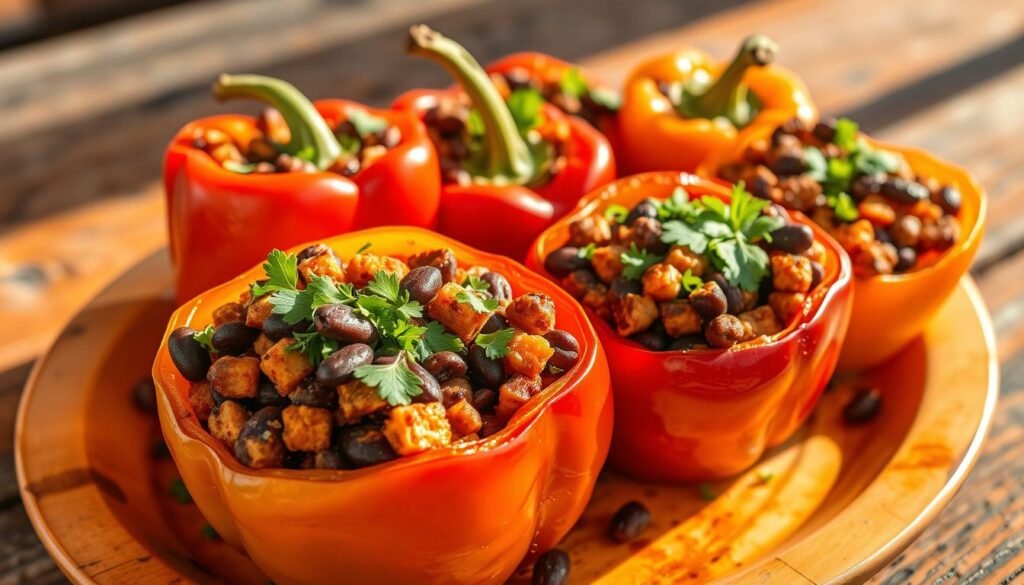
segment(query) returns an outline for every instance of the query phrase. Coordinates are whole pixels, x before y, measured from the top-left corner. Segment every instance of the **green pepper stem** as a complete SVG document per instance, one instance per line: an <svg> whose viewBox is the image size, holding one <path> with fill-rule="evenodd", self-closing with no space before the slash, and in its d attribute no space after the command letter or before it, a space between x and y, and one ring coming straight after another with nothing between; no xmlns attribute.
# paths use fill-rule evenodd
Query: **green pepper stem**
<svg viewBox="0 0 1024 585"><path fill-rule="evenodd" d="M501 178L516 184L524 184L532 179L535 171L534 164L528 145L520 134L511 113L502 97L488 75L472 55L461 45L424 25L410 26L407 51L411 54L428 58L442 65L458 81L480 115L484 130L486 164L483 172L486 177L492 179Z"/></svg>
<svg viewBox="0 0 1024 585"><path fill-rule="evenodd" d="M276 78L251 74L237 75L222 74L213 85L213 94L220 101L232 99L252 99L264 102L276 108L281 114L291 133L291 141L286 145L279 145L284 152L309 160L320 170L327 170L342 153L342 148L330 127L311 102L292 84Z"/></svg>
<svg viewBox="0 0 1024 585"><path fill-rule="evenodd" d="M734 58L727 67L711 85L699 93L685 92L678 108L680 114L689 117L698 117L711 119L722 117L729 119L736 127L745 127L757 113L748 96L748 87L743 81L746 71L751 67L761 67L773 62L778 48L776 43L765 35L752 35L744 40Z"/></svg>

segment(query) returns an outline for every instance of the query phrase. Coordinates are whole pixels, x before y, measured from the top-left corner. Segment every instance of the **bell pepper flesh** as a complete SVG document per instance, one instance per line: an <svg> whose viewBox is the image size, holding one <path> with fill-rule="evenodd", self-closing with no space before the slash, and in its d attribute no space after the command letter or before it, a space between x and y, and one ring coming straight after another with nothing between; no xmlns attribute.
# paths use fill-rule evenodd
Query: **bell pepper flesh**
<svg viewBox="0 0 1024 585"><path fill-rule="evenodd" d="M260 261L272 248L288 248L301 242L360 228L391 224L430 227L436 224L440 197L439 161L421 122L407 113L373 109L345 100L322 100L315 103L318 112L331 124L347 119L348 112L356 108L386 120L401 131L402 141L385 155L349 178L333 172L242 174L223 169L213 158L191 144L194 129L218 129L244 145L258 136L256 119L244 115L221 115L193 121L180 130L165 151L163 176L167 205L171 255L176 269L177 297L181 302Z"/></svg>
<svg viewBox="0 0 1024 585"><path fill-rule="evenodd" d="M499 433L480 442L456 445L360 470L252 470L237 462L227 448L204 431L188 405L188 383L176 371L165 344L159 349L153 370L161 424L167 444L189 492L214 529L230 544L245 551L274 582L281 585L347 582L362 583L436 583L479 584L504 582L520 564L557 544L583 512L606 456L611 433L612 403L607 362L592 326L575 301L555 285L510 259L480 252L435 233L410 227L368 229L323 240L345 258L370 241L376 253L403 256L426 249L449 247L464 264L492 266L508 277L516 294L538 290L555 300L558 327L574 334L581 346L579 363L528 404ZM210 322L215 308L236 298L262 271L258 267L187 302L172 315L167 333L179 327Z"/></svg>
<svg viewBox="0 0 1024 585"><path fill-rule="evenodd" d="M613 327L587 308L609 360L615 397L615 429L609 461L612 466L642 481L695 481L721 478L736 474L756 462L765 450L786 440L808 416L834 370L848 322L851 303L851 265L835 241L799 213L792 213L793 218L812 226L816 238L826 245L824 282L811 295L810 309L784 332L768 343L738 346L729 350L652 351L618 335ZM554 280L558 280L544 269L544 258L569 240L568 227L572 221L601 211L612 203L630 207L647 198L667 198L677 186L683 186L691 196L711 195L727 200L730 191L716 183L685 174L661 172L626 177L585 197L575 211L557 222L537 239L526 262L529 267Z"/></svg>

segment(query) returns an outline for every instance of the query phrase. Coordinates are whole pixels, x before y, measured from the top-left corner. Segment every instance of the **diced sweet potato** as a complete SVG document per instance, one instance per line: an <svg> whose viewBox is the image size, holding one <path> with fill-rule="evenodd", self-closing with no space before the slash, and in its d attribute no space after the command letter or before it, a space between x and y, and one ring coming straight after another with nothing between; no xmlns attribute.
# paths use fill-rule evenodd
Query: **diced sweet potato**
<svg viewBox="0 0 1024 585"><path fill-rule="evenodd" d="M395 258L368 253L355 255L350 259L345 271L345 280L358 288L364 286L374 278L375 274L379 271L396 274L400 278L404 277L409 271L408 266L400 260Z"/></svg>
<svg viewBox="0 0 1024 585"><path fill-rule="evenodd" d="M470 303L464 303L458 300L460 293L469 294L475 294L456 283L450 282L444 284L429 304L427 310L429 317L439 322L456 335L465 343L472 341L490 317L490 312L477 312Z"/></svg>
<svg viewBox="0 0 1024 585"><path fill-rule="evenodd" d="M212 436L229 446L234 444L250 416L249 412L237 402L230 400L226 400L213 408L208 419L208 427Z"/></svg>
<svg viewBox="0 0 1024 585"><path fill-rule="evenodd" d="M622 273L624 267L621 260L621 255L626 250L622 246L616 245L597 247L591 256L591 260L594 270L600 279L605 283L610 283Z"/></svg>
<svg viewBox="0 0 1024 585"><path fill-rule="evenodd" d="M570 241L572 245L579 247L585 246L591 243L602 245L610 241L612 236L610 223L603 215L595 214L571 222L569 226Z"/></svg>
<svg viewBox="0 0 1024 585"><path fill-rule="evenodd" d="M261 356L276 343L265 334L261 333L254 342L253 349L257 355Z"/></svg>
<svg viewBox="0 0 1024 585"><path fill-rule="evenodd" d="M771 307L767 305L762 305L754 309L741 313L737 316L741 321L749 325L752 337L764 336L771 336L781 331L782 326Z"/></svg>
<svg viewBox="0 0 1024 585"><path fill-rule="evenodd" d="M685 274L688 269L694 275L699 276L703 275L708 265L708 261L705 256L692 252L688 247L677 245L672 247L666 257L665 262L678 270L680 274Z"/></svg>
<svg viewBox="0 0 1024 585"><path fill-rule="evenodd" d="M774 292L769 294L769 304L782 324L787 324L795 317L802 312L806 297L805 293Z"/></svg>
<svg viewBox="0 0 1024 585"><path fill-rule="evenodd" d="M446 412L446 416L455 437L462 437L477 433L482 426L482 420L479 412L466 400L462 399L457 402L448 408Z"/></svg>
<svg viewBox="0 0 1024 585"><path fill-rule="evenodd" d="M287 395L305 378L313 372L313 367L309 360L302 352L287 350L289 346L296 342L293 338L287 337L280 340L263 353L259 363L260 368L275 385L282 396Z"/></svg>
<svg viewBox="0 0 1024 585"><path fill-rule="evenodd" d="M618 334L625 337L645 330L652 325L659 315L658 308L654 301L646 296L629 293L610 304Z"/></svg>
<svg viewBox="0 0 1024 585"><path fill-rule="evenodd" d="M781 253L776 253L771 255L771 265L774 288L779 291L790 292L805 292L809 290L813 275L811 267L811 262L807 257Z"/></svg>
<svg viewBox="0 0 1024 585"><path fill-rule="evenodd" d="M702 331L702 321L701 316L689 300L678 300L660 304L660 314L667 334L673 337L698 334Z"/></svg>
<svg viewBox="0 0 1024 585"><path fill-rule="evenodd" d="M450 444L452 439L452 429L446 417L446 411L440 403L417 403L392 409L382 428L384 435L395 451L401 455L411 455Z"/></svg>
<svg viewBox="0 0 1024 585"><path fill-rule="evenodd" d="M260 365L260 361L253 357L244 357L224 356L214 362L206 376L214 391L227 398L251 398L257 395Z"/></svg>
<svg viewBox="0 0 1024 585"><path fill-rule="evenodd" d="M345 276L344 269L336 255L330 252L326 252L312 256L303 260L298 263L298 272L306 283L311 282L314 275L325 276L339 282L344 281Z"/></svg>
<svg viewBox="0 0 1024 585"><path fill-rule="evenodd" d="M515 376L506 381L500 388L496 412L498 419L504 423L508 421L530 398L541 390L542 386L540 378L528 378L521 376Z"/></svg>
<svg viewBox="0 0 1024 585"><path fill-rule="evenodd" d="M654 300L660 302L673 300L677 298L682 288L682 274L672 264L659 263L651 266L646 270L642 278L643 292Z"/></svg>
<svg viewBox="0 0 1024 585"><path fill-rule="evenodd" d="M206 421L209 417L211 412L215 406L215 402L212 395L210 382L205 381L201 381L192 385L189 391L189 398L190 404L197 418L201 421Z"/></svg>
<svg viewBox="0 0 1024 585"><path fill-rule="evenodd" d="M358 380L352 380L337 387L339 399L339 424L350 424L358 422L362 417L384 409L389 404L381 398L376 388L369 386Z"/></svg>
<svg viewBox="0 0 1024 585"><path fill-rule="evenodd" d="M245 318L246 325L253 328L262 329L263 323L272 313L273 307L270 303L270 295L265 295L252 301L246 309Z"/></svg>
<svg viewBox="0 0 1024 585"><path fill-rule="evenodd" d="M245 308L241 303L235 302L229 302L215 309L213 316L213 322L215 326L230 322L245 320Z"/></svg>
<svg viewBox="0 0 1024 585"><path fill-rule="evenodd" d="M506 372L512 375L518 375L533 378L539 376L544 369L548 360L553 355L554 350L545 338L539 335L533 335L517 331L513 336L508 345L508 352L503 359L503 365Z"/></svg>
<svg viewBox="0 0 1024 585"><path fill-rule="evenodd" d="M408 260L409 268L414 268L424 266L430 266L438 268L441 272L443 282L451 282L456 280L458 265L454 253L451 249L443 248L439 249L431 250L412 255Z"/></svg>
<svg viewBox="0 0 1024 585"><path fill-rule="evenodd" d="M330 446L333 423L332 413L326 409L307 406L294 406L283 408L282 414L283 426L283 440L289 450L296 451L314 452L324 450Z"/></svg>
<svg viewBox="0 0 1024 585"><path fill-rule="evenodd" d="M536 335L541 335L549 331L554 327L556 312L553 300L545 294L537 293L527 293L517 298L506 308L505 316L511 325L528 333Z"/></svg>

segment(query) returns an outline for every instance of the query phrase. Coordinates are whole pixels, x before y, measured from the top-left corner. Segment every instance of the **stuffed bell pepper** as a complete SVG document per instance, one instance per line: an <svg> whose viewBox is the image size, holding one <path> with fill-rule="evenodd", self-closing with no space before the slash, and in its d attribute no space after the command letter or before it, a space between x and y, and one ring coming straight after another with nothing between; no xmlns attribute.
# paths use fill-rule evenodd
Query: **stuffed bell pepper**
<svg viewBox="0 0 1024 585"><path fill-rule="evenodd" d="M475 247L521 259L534 238L553 221L573 208L582 195L614 179L615 165L609 143L599 131L578 117L568 115L545 101L539 90L494 83L500 76L491 77L461 45L420 24L409 29L409 52L439 62L460 84L450 90L416 90L399 97L393 105L397 110L411 111L423 119L440 158L443 185L438 224L439 231Z"/></svg>
<svg viewBox="0 0 1024 585"><path fill-rule="evenodd" d="M802 81L789 71L773 63L777 49L775 43L760 34L745 39L733 61L722 65L700 50L692 49L659 57L641 64L630 75L625 86L619 117L620 148L616 151L619 166L629 173L668 170L694 172L709 153L735 140L740 133L753 125L797 117L810 119L817 113Z"/></svg>
<svg viewBox="0 0 1024 585"><path fill-rule="evenodd" d="M919 334L953 290L972 261L982 238L985 198L981 188L967 172L919 150L877 142L862 134L854 121L829 119L811 123L796 119L758 128L743 140L711 156L700 173L728 181L743 180L754 195L808 215L838 240L852 260L855 286L853 317L839 365L844 370L868 368L891 356Z"/></svg>
<svg viewBox="0 0 1024 585"><path fill-rule="evenodd" d="M370 226L397 224L430 227L436 223L440 194L437 157L421 122L408 112L372 109L346 100L323 100L312 103L289 83L276 79L253 75L222 75L213 88L217 99L253 99L271 106L258 118L240 115L219 115L191 122L176 135L165 153L164 180L168 213L171 255L176 268L178 299L183 301L260 261L270 249L290 247L307 240Z"/></svg>
<svg viewBox="0 0 1024 585"><path fill-rule="evenodd" d="M585 198L578 209L543 233L527 261L580 300L592 320L609 359L615 396L615 430L610 458L612 465L641 480L683 481L719 478L737 473L754 463L766 449L787 439L810 412L835 368L851 307L850 262L835 242L806 219L751 196L739 185L732 191L690 175L666 172L642 174L619 181Z"/></svg>
<svg viewBox="0 0 1024 585"><path fill-rule="evenodd" d="M154 366L161 424L168 445L188 490L217 533L245 552L276 584L353 583L503 583L519 565L554 546L581 515L606 456L611 432L612 408L607 361L586 315L563 290L511 260L478 251L434 233L414 228L383 228L347 234L285 252L273 250L262 266L194 298L174 313Z"/></svg>

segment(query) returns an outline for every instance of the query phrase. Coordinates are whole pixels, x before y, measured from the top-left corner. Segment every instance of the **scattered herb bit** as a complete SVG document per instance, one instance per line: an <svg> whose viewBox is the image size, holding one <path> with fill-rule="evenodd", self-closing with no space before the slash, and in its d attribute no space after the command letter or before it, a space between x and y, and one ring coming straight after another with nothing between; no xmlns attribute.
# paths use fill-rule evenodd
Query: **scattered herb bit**
<svg viewBox="0 0 1024 585"><path fill-rule="evenodd" d="M385 400L392 406L406 405L410 404L412 398L422 393L420 378L409 368L407 361L407 354L402 350L391 364L380 364L364 365L355 369L354 376L365 384L377 388L380 397Z"/></svg>
<svg viewBox="0 0 1024 585"><path fill-rule="evenodd" d="M622 274L626 279L636 280L641 278L647 268L664 260L664 255L655 255L643 249L640 249L632 242L630 249L621 253L620 260L624 266Z"/></svg>
<svg viewBox="0 0 1024 585"><path fill-rule="evenodd" d="M856 221L860 217L857 206L850 195L845 192L831 194L826 196L826 202L829 207L833 209L836 218L841 221L848 222Z"/></svg>
<svg viewBox="0 0 1024 585"><path fill-rule="evenodd" d="M590 97L593 102L611 112L616 112L620 109L622 100L621 95L613 90L605 88L598 88L590 91Z"/></svg>
<svg viewBox="0 0 1024 585"><path fill-rule="evenodd" d="M212 324L208 324L204 329L197 331L193 334L193 339L201 345L206 351L211 352L216 351L212 345L212 337L214 333L214 327Z"/></svg>
<svg viewBox="0 0 1024 585"><path fill-rule="evenodd" d="M521 134L539 126L541 122L542 107L544 102L543 96L535 89L517 89L510 94L506 102L518 129Z"/></svg>
<svg viewBox="0 0 1024 585"><path fill-rule="evenodd" d="M357 255L361 254L366 251L370 249L372 246L372 242L367 241L354 253Z"/></svg>
<svg viewBox="0 0 1024 585"><path fill-rule="evenodd" d="M227 160L222 163L222 167L229 171L240 174L248 174L256 170L256 165L253 163L242 163L231 160Z"/></svg>
<svg viewBox="0 0 1024 585"><path fill-rule="evenodd" d="M177 501L181 504L188 504L192 502L192 498L184 482L179 478L172 480L169 486L169 494Z"/></svg>
<svg viewBox="0 0 1024 585"><path fill-rule="evenodd" d="M508 353L508 345L513 337L514 329L510 328L506 328L495 332L487 334L478 334L475 340L476 345L482 347L485 351L486 357L493 359L497 359L505 357Z"/></svg>
<svg viewBox="0 0 1024 585"><path fill-rule="evenodd" d="M270 253L263 267L267 280L262 284L254 284L252 288L252 296L255 298L271 292L295 290L298 282L297 257L274 248Z"/></svg>
<svg viewBox="0 0 1024 585"><path fill-rule="evenodd" d="M583 77L578 69L573 67L566 69L561 78L559 84L560 89L562 93L573 98L579 99L588 92L588 86L586 81Z"/></svg>
<svg viewBox="0 0 1024 585"><path fill-rule="evenodd" d="M846 118L841 118L836 121L833 143L845 150L851 151L857 149L858 145L859 125L853 120Z"/></svg>
<svg viewBox="0 0 1024 585"><path fill-rule="evenodd" d="M548 364L547 368L549 373L552 375L559 375L563 373L564 371L563 369L558 367L551 364Z"/></svg>
<svg viewBox="0 0 1024 585"><path fill-rule="evenodd" d="M803 153L803 163L809 177L820 183L825 181L827 177L827 169L828 167L827 160L821 150L813 146L806 146Z"/></svg>
<svg viewBox="0 0 1024 585"><path fill-rule="evenodd" d="M461 303L470 305L475 312L479 313L492 312L498 309L500 305L499 301L490 297L484 298L479 291L472 290L461 291L456 294L456 300Z"/></svg>
<svg viewBox="0 0 1024 585"><path fill-rule="evenodd" d="M703 284L703 281L700 277L693 274L691 269L687 269L683 275L681 280L684 290L688 293L692 292L701 288Z"/></svg>
<svg viewBox="0 0 1024 585"><path fill-rule="evenodd" d="M489 291L489 285L478 276L471 274L467 276L463 286L476 291L485 293Z"/></svg>
<svg viewBox="0 0 1024 585"><path fill-rule="evenodd" d="M349 112L348 118L348 122L352 124L360 138L363 139L371 135L376 134L384 130L388 127L387 121L383 118L358 109L354 109Z"/></svg>
<svg viewBox="0 0 1024 585"><path fill-rule="evenodd" d="M775 475L773 471L765 469L758 472L758 479L761 484L765 485L769 483L774 479Z"/></svg>
<svg viewBox="0 0 1024 585"><path fill-rule="evenodd" d="M610 204L605 210L603 215L606 220L618 223L623 223L629 214L629 209L623 205L617 204Z"/></svg>
<svg viewBox="0 0 1024 585"><path fill-rule="evenodd" d="M214 541L219 539L219 535L210 523L204 523L200 531L203 538L209 541Z"/></svg>
<svg viewBox="0 0 1024 585"><path fill-rule="evenodd" d="M701 498L706 501L712 501L717 498L717 494L711 485L707 483L702 483L698 485L698 492Z"/></svg>
<svg viewBox="0 0 1024 585"><path fill-rule="evenodd" d="M596 244L592 242L586 245L578 250L577 256L582 259L591 260L596 249Z"/></svg>

